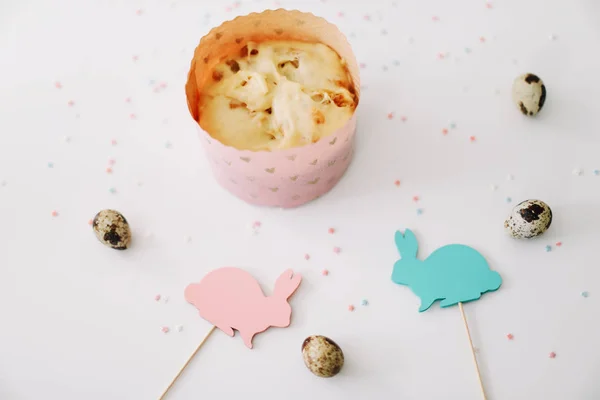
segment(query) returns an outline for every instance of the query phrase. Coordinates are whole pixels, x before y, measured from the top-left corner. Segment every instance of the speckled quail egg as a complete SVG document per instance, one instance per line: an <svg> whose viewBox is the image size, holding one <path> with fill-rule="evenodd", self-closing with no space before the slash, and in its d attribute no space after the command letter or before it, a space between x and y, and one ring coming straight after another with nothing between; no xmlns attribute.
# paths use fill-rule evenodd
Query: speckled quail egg
<svg viewBox="0 0 600 400"><path fill-rule="evenodd" d="M535 116L542 108L546 99L546 89L542 80L537 76L528 72L516 78L513 83L512 92L512 96L514 101L524 115Z"/></svg>
<svg viewBox="0 0 600 400"><path fill-rule="evenodd" d="M314 335L305 339L302 345L302 353L305 364L312 373L320 377L332 377L339 373L344 363L344 356L340 347L332 340L324 336Z"/></svg>
<svg viewBox="0 0 600 400"><path fill-rule="evenodd" d="M552 212L549 206L541 200L526 200L516 205L509 216L504 223L505 228L510 235L515 238L532 238L541 235L550 227L552 220Z"/></svg>
<svg viewBox="0 0 600 400"><path fill-rule="evenodd" d="M117 211L108 209L101 211L94 217L92 225L95 234L99 241L112 248L119 250L127 249L131 240L131 232L129 224L123 215Z"/></svg>

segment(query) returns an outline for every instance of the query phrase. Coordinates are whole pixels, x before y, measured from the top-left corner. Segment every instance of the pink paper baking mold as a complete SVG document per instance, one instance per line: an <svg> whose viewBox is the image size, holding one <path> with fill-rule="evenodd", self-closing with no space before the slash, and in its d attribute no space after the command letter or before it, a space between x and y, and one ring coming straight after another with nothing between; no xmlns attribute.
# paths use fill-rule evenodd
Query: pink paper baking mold
<svg viewBox="0 0 600 400"><path fill-rule="evenodd" d="M321 196L333 188L342 177L349 165L353 156L356 119L356 111L344 127L315 143L302 147L271 151L254 151L240 150L224 145L212 137L198 125L198 132L217 182L227 190L239 198L251 204L286 208L297 207ZM238 52L248 41L258 42L268 40L295 40L324 43L336 51L345 61L357 95L360 100L360 89L359 68L348 41L336 26L310 13L277 9L238 17L213 29L201 39L193 58L186 86L186 93L189 110L195 121L199 121L198 108L198 88L211 78L212 68L230 54Z"/></svg>

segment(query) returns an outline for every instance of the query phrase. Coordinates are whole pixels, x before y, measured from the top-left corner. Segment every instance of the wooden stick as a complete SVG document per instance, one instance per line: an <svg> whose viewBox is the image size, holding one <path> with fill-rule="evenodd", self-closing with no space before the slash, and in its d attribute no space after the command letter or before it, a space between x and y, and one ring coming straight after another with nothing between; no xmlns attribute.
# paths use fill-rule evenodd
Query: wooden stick
<svg viewBox="0 0 600 400"><path fill-rule="evenodd" d="M216 328L216 326L212 326L212 327L208 332L188 359L164 391L159 398L159 400L163 400L167 394L167 393L171 388L182 373L206 341Z"/></svg>
<svg viewBox="0 0 600 400"><path fill-rule="evenodd" d="M460 302L458 303L466 331L473 359L476 369L478 379L481 391L483 398L483 400L487 400L482 379L481 376L477 360L470 333L466 318L463 307L463 304Z"/></svg>

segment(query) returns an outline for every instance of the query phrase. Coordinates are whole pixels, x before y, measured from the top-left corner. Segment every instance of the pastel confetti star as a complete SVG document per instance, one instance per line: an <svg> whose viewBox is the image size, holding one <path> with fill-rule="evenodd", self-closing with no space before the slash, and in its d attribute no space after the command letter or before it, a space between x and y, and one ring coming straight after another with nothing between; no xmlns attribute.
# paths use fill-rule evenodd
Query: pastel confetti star
<svg viewBox="0 0 600 400"><path fill-rule="evenodd" d="M599 176L600 174L600 170L596 169L595 169L592 171L595 176Z"/></svg>
<svg viewBox="0 0 600 400"><path fill-rule="evenodd" d="M324 276L328 276L329 272L327 269L323 269L321 272L322 275Z"/></svg>
<svg viewBox="0 0 600 400"><path fill-rule="evenodd" d="M161 332L165 333L165 334L169 332L170 331L169 327L165 326L164 326L162 327L161 328Z"/></svg>
<svg viewBox="0 0 600 400"><path fill-rule="evenodd" d="M483 36L479 38L479 40L481 43L485 43L486 40L485 37L484 38Z"/></svg>
<svg viewBox="0 0 600 400"><path fill-rule="evenodd" d="M335 229L333 228L329 228L328 231L329 234L333 234L335 233Z"/></svg>
<svg viewBox="0 0 600 400"><path fill-rule="evenodd" d="M57 217L59 215L58 211L54 210L51 212L51 216L53 217Z"/></svg>
<svg viewBox="0 0 600 400"><path fill-rule="evenodd" d="M415 202L418 202L420 200L419 196L413 196L412 200Z"/></svg>
<svg viewBox="0 0 600 400"><path fill-rule="evenodd" d="M390 120L393 119L394 115L393 112L391 112L387 114L387 118Z"/></svg>
<svg viewBox="0 0 600 400"><path fill-rule="evenodd" d="M399 187L401 183L400 180L397 180L393 183L398 187Z"/></svg>
<svg viewBox="0 0 600 400"><path fill-rule="evenodd" d="M467 47L466 48L465 46L464 51L466 54L470 54L471 53L471 49Z"/></svg>
<svg viewBox="0 0 600 400"><path fill-rule="evenodd" d="M575 168L572 172L573 175L577 176L581 176L583 173L583 171L579 168Z"/></svg>
<svg viewBox="0 0 600 400"><path fill-rule="evenodd" d="M339 247L335 247L334 246L333 251L336 254L340 254L341 250L341 248Z"/></svg>
<svg viewBox="0 0 600 400"><path fill-rule="evenodd" d="M177 331L178 332L182 332L183 328L183 326L181 325L176 325L176 327L175 327Z"/></svg>
<svg viewBox="0 0 600 400"><path fill-rule="evenodd" d="M88 221L88 225L92 226L93 224L93 219L89 219Z"/></svg>
<svg viewBox="0 0 600 400"><path fill-rule="evenodd" d="M456 123L452 122L451 121L449 125L451 129L455 129L456 127Z"/></svg>
<svg viewBox="0 0 600 400"><path fill-rule="evenodd" d="M442 133L443 135L447 135L448 133L448 129L444 128L443 130L442 128Z"/></svg>
<svg viewBox="0 0 600 400"><path fill-rule="evenodd" d="M117 145L117 143L116 139L112 139L111 141L111 145L113 145L113 146Z"/></svg>
<svg viewBox="0 0 600 400"><path fill-rule="evenodd" d="M116 160L111 158L110 157L108 161L109 165L114 165L116 162Z"/></svg>
<svg viewBox="0 0 600 400"><path fill-rule="evenodd" d="M54 84L57 89L61 89L63 87L61 83L62 82L56 81L55 84Z"/></svg>
<svg viewBox="0 0 600 400"><path fill-rule="evenodd" d="M52 162L48 162L47 164L48 168L52 168L54 167L54 163Z"/></svg>
<svg viewBox="0 0 600 400"><path fill-rule="evenodd" d="M156 302L160 301L161 297L161 296L162 295L159 294L155 295L154 299Z"/></svg>
<svg viewBox="0 0 600 400"><path fill-rule="evenodd" d="M510 197L506 197L505 199L506 203L508 203L512 202L512 198Z"/></svg>
<svg viewBox="0 0 600 400"><path fill-rule="evenodd" d="M510 333L506 335L506 336L508 340L512 340L514 339L514 335Z"/></svg>
<svg viewBox="0 0 600 400"><path fill-rule="evenodd" d="M113 168L107 167L105 171L107 172L105 173L112 174L113 170L111 169Z"/></svg>
<svg viewBox="0 0 600 400"><path fill-rule="evenodd" d="M422 215L423 213L423 209L420 208L416 210L417 215Z"/></svg>
<svg viewBox="0 0 600 400"><path fill-rule="evenodd" d="M310 255L309 254L305 254L304 257L304 259L308 261L310 259Z"/></svg>
<svg viewBox="0 0 600 400"><path fill-rule="evenodd" d="M549 354L549 358L553 359L556 358L556 353L554 352L550 352Z"/></svg>
<svg viewBox="0 0 600 400"><path fill-rule="evenodd" d="M558 247L562 246L562 242L559 241L554 244Z"/></svg>
<svg viewBox="0 0 600 400"><path fill-rule="evenodd" d="M407 117L405 116L401 116L401 120L402 122L406 122L407 121Z"/></svg>
<svg viewBox="0 0 600 400"><path fill-rule="evenodd" d="M69 100L71 101L67 101L69 102L67 103L69 107L73 107L75 104L76 103L72 100Z"/></svg>
<svg viewBox="0 0 600 400"><path fill-rule="evenodd" d="M550 252L552 249L553 248L549 245L547 245L546 244L545 249L546 252Z"/></svg>
<svg viewBox="0 0 600 400"><path fill-rule="evenodd" d="M584 291L582 293L581 291L581 296L585 298L589 297L589 292L585 291Z"/></svg>
<svg viewBox="0 0 600 400"><path fill-rule="evenodd" d="M111 194L115 194L116 192L116 188L112 187L108 189L110 190L109 191Z"/></svg>
<svg viewBox="0 0 600 400"><path fill-rule="evenodd" d="M490 190L495 191L498 189L498 186L494 184L490 184Z"/></svg>
<svg viewBox="0 0 600 400"><path fill-rule="evenodd" d="M164 146L166 147L164 148L170 149L172 148L172 144L171 143L167 141Z"/></svg>
<svg viewBox="0 0 600 400"><path fill-rule="evenodd" d="M367 300L365 299L364 298L361 302L362 307L363 306L367 306L369 304Z"/></svg>
<svg viewBox="0 0 600 400"><path fill-rule="evenodd" d="M476 137L474 136L470 136L469 138L470 142L474 142L476 141Z"/></svg>
<svg viewBox="0 0 600 400"><path fill-rule="evenodd" d="M355 309L356 308L352 305L349 305L348 307L348 311L353 312Z"/></svg>

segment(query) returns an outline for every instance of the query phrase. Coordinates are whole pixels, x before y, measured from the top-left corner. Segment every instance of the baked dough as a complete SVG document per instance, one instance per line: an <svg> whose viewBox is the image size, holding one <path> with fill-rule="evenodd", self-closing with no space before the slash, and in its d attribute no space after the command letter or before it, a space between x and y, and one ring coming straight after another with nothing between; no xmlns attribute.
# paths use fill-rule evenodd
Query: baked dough
<svg viewBox="0 0 600 400"><path fill-rule="evenodd" d="M200 124L208 133L223 144L243 150L272 150L303 146L317 141L341 128L351 117L357 104L357 97L345 64L335 51L323 44L292 41L270 41L259 43L247 43L236 57L232 57L217 65L212 72L212 79L201 89L199 106Z"/></svg>

